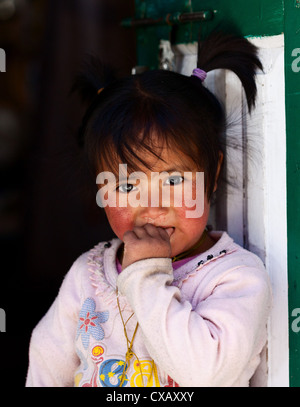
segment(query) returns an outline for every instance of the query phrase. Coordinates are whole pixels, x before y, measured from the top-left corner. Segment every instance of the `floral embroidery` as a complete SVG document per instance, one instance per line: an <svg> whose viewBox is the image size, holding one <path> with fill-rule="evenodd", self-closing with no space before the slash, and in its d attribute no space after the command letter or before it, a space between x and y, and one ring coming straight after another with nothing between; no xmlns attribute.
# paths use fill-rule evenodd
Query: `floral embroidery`
<svg viewBox="0 0 300 407"><path fill-rule="evenodd" d="M104 337L104 333L103 329L100 324L106 322L109 316L109 311L99 312L95 312L96 304L93 298L89 298L85 300L85 301L79 314L79 318L77 330L77 335L76 340L81 335L82 344L86 350L88 348L90 335L97 340L102 340Z"/></svg>

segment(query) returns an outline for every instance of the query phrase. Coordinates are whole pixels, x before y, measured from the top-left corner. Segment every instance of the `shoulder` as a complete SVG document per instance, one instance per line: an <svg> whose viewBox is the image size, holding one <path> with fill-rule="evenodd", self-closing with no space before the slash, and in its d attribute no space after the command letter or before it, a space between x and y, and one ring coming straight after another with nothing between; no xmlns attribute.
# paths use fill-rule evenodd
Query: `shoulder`
<svg viewBox="0 0 300 407"><path fill-rule="evenodd" d="M59 291L59 295L68 295L72 292L77 294L78 298L82 295L92 295L98 285L99 280L106 281L110 274L116 271L112 268L115 261L116 252L119 245L119 239L113 239L111 240L98 243L92 248L78 256L64 276ZM107 262L108 256L111 261Z"/></svg>
<svg viewBox="0 0 300 407"><path fill-rule="evenodd" d="M224 232L213 247L207 252L199 256L198 263L192 271L181 277L177 284L186 298L191 298L194 309L203 301L208 304L212 304L215 299L216 303L223 307L227 304L232 304L233 310L235 306L259 308L264 315L269 313L272 302L272 298L271 287L269 277L263 263L259 257L238 245Z"/></svg>
<svg viewBox="0 0 300 407"><path fill-rule="evenodd" d="M193 264L187 264L179 270L175 270L175 285L180 287L184 284L191 289L195 290L197 285L201 291L205 292L205 297L217 287L225 288L230 286L232 290L247 288L251 287L260 290L266 294L270 292L270 286L269 277L262 261L258 256L243 248L234 242L232 238L225 232L212 232L211 235L217 243L207 251L201 254L195 259L193 259Z"/></svg>
<svg viewBox="0 0 300 407"><path fill-rule="evenodd" d="M217 274L221 273L222 274L238 269L250 269L257 270L259 275L266 275L266 271L262 260L255 254L247 250L236 243L234 241L226 232L212 232L211 235L216 241L215 245L207 252L202 254L202 262L201 260L196 264L198 265L197 270L204 269L208 269L211 273L214 269Z"/></svg>
<svg viewBox="0 0 300 407"><path fill-rule="evenodd" d="M207 263L208 273L211 277L219 281L230 280L233 278L239 278L241 283L251 280L253 284L255 281L264 285L269 283L269 278L262 260L255 254L247 250L236 243L234 241L226 232L223 232L220 238L212 249L218 252L220 248L219 257L217 254L214 262L214 256L211 260L211 263Z"/></svg>
<svg viewBox="0 0 300 407"><path fill-rule="evenodd" d="M194 275L200 275L202 279L207 273L211 278L214 275L223 274L227 271L240 266L256 268L264 272L265 270L263 263L258 256L246 250L239 245L235 243L233 239L225 232L210 232L210 235L215 242L215 244L208 250L200 254L187 263L185 265L174 271L175 281L179 282L185 280Z"/></svg>
<svg viewBox="0 0 300 407"><path fill-rule="evenodd" d="M214 238L216 242L215 244L211 249L212 252L216 253L217 257L229 265L235 266L236 265L241 265L258 268L264 271L264 265L261 259L255 254L235 243L233 239L225 232L211 232L210 234L212 238ZM218 256L218 252L220 254L225 254L222 256Z"/></svg>
<svg viewBox="0 0 300 407"><path fill-rule="evenodd" d="M73 263L70 269L68 274L73 274L78 276L87 272L88 271L92 272L98 270L100 266L104 265L104 262L107 266L107 262L104 261L104 257L108 255L112 259L116 260L116 253L120 243L119 239L113 239L111 240L97 243L94 247L78 256L78 257Z"/></svg>

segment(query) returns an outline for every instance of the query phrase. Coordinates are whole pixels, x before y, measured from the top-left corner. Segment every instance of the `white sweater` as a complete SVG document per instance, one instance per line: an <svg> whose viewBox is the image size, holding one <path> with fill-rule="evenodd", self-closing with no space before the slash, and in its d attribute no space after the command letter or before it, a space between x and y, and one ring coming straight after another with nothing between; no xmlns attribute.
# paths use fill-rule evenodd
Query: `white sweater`
<svg viewBox="0 0 300 407"><path fill-rule="evenodd" d="M259 258L236 244L226 233L215 232L210 235L218 240L212 248L173 271L171 258L153 258L139 261L129 266L119 275L116 266L116 252L122 241L115 239L108 244L101 243L77 259L66 276L56 299L48 312L33 331L30 347L30 358L26 386L53 387L85 386L92 387L118 386L126 364L126 374L123 386L227 386L249 386L249 381L260 364L267 337L266 325L271 305L271 292L268 276ZM119 303L126 328L127 336L130 342L138 321L139 325L132 347L132 358L126 361L127 344L117 301L117 287L119 294ZM261 375L255 385L265 385Z"/></svg>

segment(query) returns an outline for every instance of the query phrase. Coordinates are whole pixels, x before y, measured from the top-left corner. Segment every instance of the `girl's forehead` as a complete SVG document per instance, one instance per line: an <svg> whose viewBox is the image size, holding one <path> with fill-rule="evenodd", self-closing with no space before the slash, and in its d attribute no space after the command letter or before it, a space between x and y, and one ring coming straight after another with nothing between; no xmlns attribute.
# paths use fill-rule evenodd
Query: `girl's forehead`
<svg viewBox="0 0 300 407"><path fill-rule="evenodd" d="M174 169L183 170L183 169L187 170L191 170L195 167L195 163L193 162L191 158L177 148L164 145L160 149L152 151L156 154L152 154L148 151L143 158L147 163L150 168L157 172L169 170Z"/></svg>
<svg viewBox="0 0 300 407"><path fill-rule="evenodd" d="M156 172L169 171L169 172L176 171L197 171L197 164L191 158L176 147L172 147L165 144L157 145L151 145L151 149L135 148L133 150L137 157L131 157L130 162L131 163L123 162L117 153L113 154L112 160L108 163L103 163L102 167L104 171L108 170L113 171L116 175L120 174L120 166L125 165L128 167L121 167L126 168L128 173L135 171L141 171L147 173L150 171Z"/></svg>

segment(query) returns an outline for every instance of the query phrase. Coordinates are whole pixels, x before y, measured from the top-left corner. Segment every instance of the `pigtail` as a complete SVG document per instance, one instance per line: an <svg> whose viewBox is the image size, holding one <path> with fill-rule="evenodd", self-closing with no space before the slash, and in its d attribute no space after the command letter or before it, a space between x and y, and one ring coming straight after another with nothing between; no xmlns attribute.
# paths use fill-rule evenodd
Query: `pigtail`
<svg viewBox="0 0 300 407"><path fill-rule="evenodd" d="M71 89L71 93L77 92L81 98L83 102L92 103L99 92L101 90L115 79L116 76L112 68L103 63L101 60L96 57L92 56L88 56L83 63L81 69L74 79L73 84Z"/></svg>
<svg viewBox="0 0 300 407"><path fill-rule="evenodd" d="M93 56L87 56L85 59L79 72L76 76L73 82L70 93L77 93L81 99L83 103L88 105L87 109L83 117L77 136L77 142L81 148L84 144L85 133L87 125L91 116L100 102L99 96L105 88L108 85L116 79L116 74L112 67L105 64L99 59Z"/></svg>
<svg viewBox="0 0 300 407"><path fill-rule="evenodd" d="M197 66L207 72L217 69L227 69L233 71L239 78L245 91L249 112L255 106L255 102L257 91L255 80L256 69L264 70L257 54L257 48L245 38L221 33L212 33L207 39L198 42L198 61Z"/></svg>

